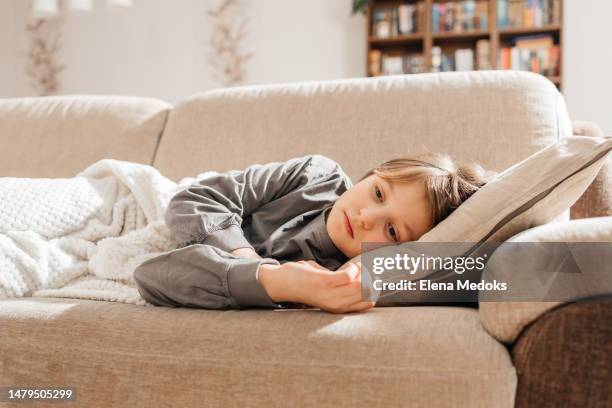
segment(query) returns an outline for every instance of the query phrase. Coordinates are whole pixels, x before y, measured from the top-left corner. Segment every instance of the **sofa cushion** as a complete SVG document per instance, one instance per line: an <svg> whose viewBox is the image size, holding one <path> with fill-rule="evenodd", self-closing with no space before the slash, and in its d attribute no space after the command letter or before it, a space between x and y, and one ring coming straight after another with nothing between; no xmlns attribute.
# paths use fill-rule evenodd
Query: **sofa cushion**
<svg viewBox="0 0 612 408"><path fill-rule="evenodd" d="M483 325L489 333L502 342L513 343L523 330L527 326L545 313L564 302L502 302L486 301L480 303L480 318ZM544 225L527 230L511 238L506 242L562 242L612 242L612 216L583 219ZM512 252L508 253L496 252L490 260L488 266L492 268L486 272L492 278L505 271L496 271L495 268L503 268L503 264L496 263L496 257L505 256L512 258ZM498 251L504 251L504 247L500 247ZM508 247L511 252L513 247Z"/></svg>
<svg viewBox="0 0 612 408"><path fill-rule="evenodd" d="M312 309L222 311L150 307L72 299L22 298L0 301L0 327L4 328L0 341L0 383L21 386L59 384L75 388L77 401L83 406L280 406L406 406L428 406L513 407L516 375L506 348L486 333L479 322L477 309L451 307L375 308L365 313L335 315Z"/></svg>
<svg viewBox="0 0 612 408"><path fill-rule="evenodd" d="M585 191L598 173L612 149L612 139L569 136L545 148L498 174L460 206L448 217L418 240L424 242L482 242L486 241L501 242L522 231L531 227L548 223L563 214Z"/></svg>
<svg viewBox="0 0 612 408"><path fill-rule="evenodd" d="M166 176L175 180L210 170L221 171L244 168L255 163L282 161L307 154L322 154L337 160L352 179L356 180L372 167L397 156L429 150L446 152L461 160L476 160L486 168L498 171L506 168L565 136L570 136L572 130L563 98L551 82L536 74L512 71L481 71L407 75L237 87L215 90L197 94L178 104L170 115L154 165Z"/></svg>
<svg viewBox="0 0 612 408"><path fill-rule="evenodd" d="M0 161L0 176L31 177L71 177L97 160L108 158L151 164L157 143L165 124L171 105L160 100L141 97L84 95L0 99L0 150L4 152Z"/></svg>

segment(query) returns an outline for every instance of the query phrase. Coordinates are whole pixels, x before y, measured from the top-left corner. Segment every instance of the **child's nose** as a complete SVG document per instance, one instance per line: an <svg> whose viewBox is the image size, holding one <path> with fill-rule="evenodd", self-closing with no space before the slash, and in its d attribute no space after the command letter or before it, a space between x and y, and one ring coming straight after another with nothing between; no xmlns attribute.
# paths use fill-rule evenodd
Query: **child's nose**
<svg viewBox="0 0 612 408"><path fill-rule="evenodd" d="M372 229L372 227L374 223L374 221L372 217L372 212L366 209L361 209L359 212L359 219L358 221L360 225L363 229L368 230Z"/></svg>

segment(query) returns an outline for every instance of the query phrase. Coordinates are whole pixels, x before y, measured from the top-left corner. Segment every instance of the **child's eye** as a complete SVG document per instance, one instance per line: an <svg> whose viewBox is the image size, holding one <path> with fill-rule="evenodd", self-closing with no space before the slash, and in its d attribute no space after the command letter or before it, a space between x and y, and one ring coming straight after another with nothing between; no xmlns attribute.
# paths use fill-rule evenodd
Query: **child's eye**
<svg viewBox="0 0 612 408"><path fill-rule="evenodd" d="M378 201L382 201L382 194L379 188L377 187L379 186L375 186L375 191L376 197L380 200Z"/></svg>
<svg viewBox="0 0 612 408"><path fill-rule="evenodd" d="M398 242L399 240L395 229L393 226L389 225L388 231L390 236L393 237L393 241L394 241Z"/></svg>

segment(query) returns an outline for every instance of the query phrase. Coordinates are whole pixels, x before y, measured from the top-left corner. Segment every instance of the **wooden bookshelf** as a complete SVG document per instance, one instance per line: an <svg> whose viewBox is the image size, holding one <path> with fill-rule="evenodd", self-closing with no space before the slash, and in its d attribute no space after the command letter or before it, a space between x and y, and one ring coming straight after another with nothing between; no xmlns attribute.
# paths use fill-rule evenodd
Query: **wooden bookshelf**
<svg viewBox="0 0 612 408"><path fill-rule="evenodd" d="M375 0L367 7L367 34L366 41L367 45L366 62L367 76L373 76L370 69L370 51L377 50L386 55L423 55L423 72L432 72L432 48L438 45L445 53L453 54L455 49L466 48L474 49L474 56L476 60L476 41L484 39L489 40L489 62L491 69L500 69L500 55L502 48L512 47L515 38L534 35L547 34L552 36L554 45L559 48L558 67L554 75L546 75L560 90L562 89L563 67L562 63L563 29L563 1L559 0L559 17L558 24L551 24L538 27L498 27L498 0L484 0L487 4L487 11L488 28L484 30L476 29L468 31L437 31L432 29L432 18L434 3L449 3L449 0ZM400 36L377 37L373 29L373 15L376 10L392 7L396 7L402 4L411 4L417 6L421 2L421 12L418 24L420 31ZM475 61L473 69L477 69Z"/></svg>

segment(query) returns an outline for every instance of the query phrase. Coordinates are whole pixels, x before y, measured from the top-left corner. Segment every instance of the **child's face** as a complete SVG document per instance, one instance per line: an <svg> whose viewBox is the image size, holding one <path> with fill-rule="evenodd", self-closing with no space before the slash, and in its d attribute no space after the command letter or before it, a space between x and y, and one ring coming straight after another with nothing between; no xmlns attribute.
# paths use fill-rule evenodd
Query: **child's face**
<svg viewBox="0 0 612 408"><path fill-rule="evenodd" d="M361 253L361 243L385 243L414 241L430 230L433 223L431 217L428 197L426 189L422 181L405 183L391 183L376 175L371 175L358 183L344 193L340 197L334 204L327 220L326 228L334 245L348 257L351 258Z"/></svg>

